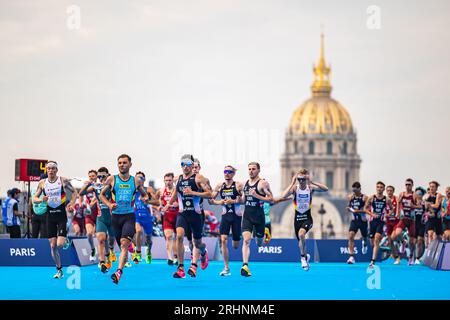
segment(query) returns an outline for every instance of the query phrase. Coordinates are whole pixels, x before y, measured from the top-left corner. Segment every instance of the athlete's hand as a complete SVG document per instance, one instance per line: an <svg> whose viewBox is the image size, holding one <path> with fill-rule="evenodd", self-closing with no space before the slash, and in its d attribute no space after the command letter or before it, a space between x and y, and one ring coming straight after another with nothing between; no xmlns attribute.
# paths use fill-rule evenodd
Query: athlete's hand
<svg viewBox="0 0 450 320"><path fill-rule="evenodd" d="M85 181L84 184L84 186L88 186L92 184L91 183L90 181Z"/></svg>
<svg viewBox="0 0 450 320"><path fill-rule="evenodd" d="M48 196L44 196L42 199L43 202L46 203L48 202L49 198Z"/></svg>
<svg viewBox="0 0 450 320"><path fill-rule="evenodd" d="M67 210L72 213L74 212L74 209L72 204L68 204L67 206Z"/></svg>
<svg viewBox="0 0 450 320"><path fill-rule="evenodd" d="M223 204L227 205L231 205L235 203L235 200L231 199L225 199L227 200L222 200L223 202Z"/></svg>
<svg viewBox="0 0 450 320"><path fill-rule="evenodd" d="M108 205L109 209L112 211L116 209L117 208L117 204L116 203L112 203Z"/></svg>
<svg viewBox="0 0 450 320"><path fill-rule="evenodd" d="M255 196L257 194L255 190L256 189L250 189L248 193L250 196Z"/></svg>
<svg viewBox="0 0 450 320"><path fill-rule="evenodd" d="M144 196L143 194L141 197L141 200L145 203L147 203L149 200L149 196L147 195Z"/></svg>
<svg viewBox="0 0 450 320"><path fill-rule="evenodd" d="M193 192L191 188L189 187L185 187L183 190L183 195L187 196L192 195L192 191Z"/></svg>
<svg viewBox="0 0 450 320"><path fill-rule="evenodd" d="M293 187L296 183L297 179L297 175L298 174L294 175L292 179L291 184Z"/></svg>

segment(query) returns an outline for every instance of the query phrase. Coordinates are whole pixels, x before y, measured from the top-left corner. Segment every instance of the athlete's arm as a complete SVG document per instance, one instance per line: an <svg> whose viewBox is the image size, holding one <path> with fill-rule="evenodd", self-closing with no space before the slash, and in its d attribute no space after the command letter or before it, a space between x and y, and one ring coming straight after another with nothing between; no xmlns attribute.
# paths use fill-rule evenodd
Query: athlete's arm
<svg viewBox="0 0 450 320"><path fill-rule="evenodd" d="M436 195L436 199L435 204L431 204L430 206L435 209L438 209L441 203L442 199L441 195L442 196L440 193L437 193Z"/></svg>
<svg viewBox="0 0 450 320"><path fill-rule="evenodd" d="M211 195L211 199L208 199L209 204L214 205L222 205L226 202L222 199L218 200L216 200L216 198L221 188L221 184L219 183L214 189Z"/></svg>
<svg viewBox="0 0 450 320"><path fill-rule="evenodd" d="M251 190L250 195L255 198L266 202L273 202L273 196L269 183L265 180L261 180L261 184L257 187L261 189L258 191L261 191L265 193L265 196L261 196L254 191L254 189Z"/></svg>
<svg viewBox="0 0 450 320"><path fill-rule="evenodd" d="M144 186L144 181L140 180L137 180L135 176L135 183L136 187L139 192L141 196L141 200L146 204L149 199L149 194L148 194L146 189Z"/></svg>
<svg viewBox="0 0 450 320"><path fill-rule="evenodd" d="M373 196L372 196L367 199L366 204L364 210L360 210L363 212L364 212L372 217L376 217L376 216L372 211Z"/></svg>
<svg viewBox="0 0 450 320"><path fill-rule="evenodd" d="M398 199L397 203L396 214L395 216L398 220L400 217L400 213L401 209L400 208L404 206L402 204L403 192L401 192Z"/></svg>
<svg viewBox="0 0 450 320"><path fill-rule="evenodd" d="M176 187L175 187L170 199L167 203L165 209L164 207L164 211L168 211L171 205L172 207L173 205L173 204L176 200L178 196L178 191Z"/></svg>
<svg viewBox="0 0 450 320"><path fill-rule="evenodd" d="M48 196L44 195L44 196L41 200L40 197L43 191L44 187L44 181L46 180L41 180L38 185L37 190L33 199L34 203L39 204L43 202L47 202L48 200Z"/></svg>
<svg viewBox="0 0 450 320"><path fill-rule="evenodd" d="M197 175L195 181L199 187L204 191L202 192L197 192L190 190L189 190L188 194L204 198L211 198L212 194L211 186L209 180L205 177L201 175Z"/></svg>
<svg viewBox="0 0 450 320"><path fill-rule="evenodd" d="M107 199L106 194L107 192L111 191L114 183L114 176L109 176L107 179L105 184L101 191L100 196L99 194L100 200L111 210L113 210L118 207L116 203L112 203Z"/></svg>
<svg viewBox="0 0 450 320"><path fill-rule="evenodd" d="M319 192L327 192L329 189L326 185L318 183L311 181L310 180L310 185L313 185L312 190Z"/></svg>
<svg viewBox="0 0 450 320"><path fill-rule="evenodd" d="M69 190L72 194L71 199L67 207L69 211L73 211L73 208L77 199L78 194L77 191L72 185L69 179L65 178L60 179L62 180L63 187L65 190Z"/></svg>
<svg viewBox="0 0 450 320"><path fill-rule="evenodd" d="M80 196L83 196L87 194L88 193L94 192L94 189L91 182L90 181L86 181L81 189L79 193Z"/></svg>
<svg viewBox="0 0 450 320"><path fill-rule="evenodd" d="M159 205L159 200L157 194L152 187L148 187L147 189L147 193L150 197L151 199L147 204L151 205L155 205L155 206Z"/></svg>

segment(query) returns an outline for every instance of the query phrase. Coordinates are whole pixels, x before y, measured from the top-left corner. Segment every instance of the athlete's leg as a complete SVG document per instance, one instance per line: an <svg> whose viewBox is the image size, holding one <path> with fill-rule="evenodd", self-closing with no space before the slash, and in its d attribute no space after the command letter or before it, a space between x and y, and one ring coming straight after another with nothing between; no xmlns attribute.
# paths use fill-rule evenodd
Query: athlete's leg
<svg viewBox="0 0 450 320"><path fill-rule="evenodd" d="M143 229L140 223L136 222L135 227L136 228L135 241L136 246L135 251L138 253L142 252L141 251L142 241L143 233Z"/></svg>
<svg viewBox="0 0 450 320"><path fill-rule="evenodd" d="M250 255L250 246L252 235L252 233L248 231L245 231L242 233L243 237L242 256L244 265L245 264L248 264Z"/></svg>
<svg viewBox="0 0 450 320"><path fill-rule="evenodd" d="M119 261L119 265L118 269L122 271L128 259L128 248L131 242L132 241L128 238L122 238L120 239L120 243L121 251Z"/></svg>
<svg viewBox="0 0 450 320"><path fill-rule="evenodd" d="M90 245L91 249L91 251L95 252L94 238L95 232L95 225L90 222L89 222L84 226L86 226L86 230L88 241Z"/></svg>
<svg viewBox="0 0 450 320"><path fill-rule="evenodd" d="M420 237L420 235L417 239L416 248L416 259L420 259L422 257L424 250L424 237Z"/></svg>
<svg viewBox="0 0 450 320"><path fill-rule="evenodd" d="M377 257L380 245L380 242L382 238L382 234L377 232L375 234L373 242L374 242L373 249L372 258L372 262L375 262Z"/></svg>
<svg viewBox="0 0 450 320"><path fill-rule="evenodd" d="M355 232L353 231L349 231L349 237L348 235L349 241L349 250L350 256L353 256L354 254L354 246Z"/></svg>
<svg viewBox="0 0 450 320"><path fill-rule="evenodd" d="M222 257L223 255L225 269L229 270L229 260L228 241L228 236L226 235L221 235L220 240L221 238Z"/></svg>
<svg viewBox="0 0 450 320"><path fill-rule="evenodd" d="M97 236L98 244L98 251L99 259L100 263L105 262L106 242L106 233L104 232L99 232L95 235Z"/></svg>
<svg viewBox="0 0 450 320"><path fill-rule="evenodd" d="M176 230L176 244L177 254L180 267L181 266L183 266L184 262L184 252L185 254L184 246L183 242L185 234L185 229L181 227L177 227Z"/></svg>
<svg viewBox="0 0 450 320"><path fill-rule="evenodd" d="M306 251L306 240L305 236L307 232L308 231L300 227L299 233L298 231L299 246L301 254L302 257L306 257L307 252Z"/></svg>
<svg viewBox="0 0 450 320"><path fill-rule="evenodd" d="M81 229L79 224L77 223L79 222L74 222L72 226L73 226L75 235L78 237L81 236Z"/></svg>
<svg viewBox="0 0 450 320"><path fill-rule="evenodd" d="M51 250L51 254L57 268L60 269L61 267L61 259L58 251L57 242L57 238L55 237L49 239Z"/></svg>
<svg viewBox="0 0 450 320"><path fill-rule="evenodd" d="M173 230L169 229L165 229L164 232L164 234L166 242L166 248L168 259L172 261L174 260L173 253L173 242L174 244L173 237Z"/></svg>

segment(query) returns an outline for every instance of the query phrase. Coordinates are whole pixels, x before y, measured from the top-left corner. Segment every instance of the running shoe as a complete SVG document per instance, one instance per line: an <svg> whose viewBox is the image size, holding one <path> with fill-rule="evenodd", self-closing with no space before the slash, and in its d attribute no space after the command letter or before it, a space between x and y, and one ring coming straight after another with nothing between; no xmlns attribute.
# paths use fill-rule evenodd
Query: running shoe
<svg viewBox="0 0 450 320"><path fill-rule="evenodd" d="M141 253L133 253L132 256L132 260L135 264L139 264L142 260L142 258Z"/></svg>
<svg viewBox="0 0 450 320"><path fill-rule="evenodd" d="M412 266L414 264L414 260L412 257L408 259L408 266Z"/></svg>
<svg viewBox="0 0 450 320"><path fill-rule="evenodd" d="M347 264L354 264L355 262L355 260L353 256L350 256L348 260L347 259Z"/></svg>
<svg viewBox="0 0 450 320"><path fill-rule="evenodd" d="M240 271L242 276L246 277L250 277L251 275L251 273L249 269L248 265L244 265L241 269L241 271Z"/></svg>
<svg viewBox="0 0 450 320"><path fill-rule="evenodd" d="M220 276L231 276L231 274L230 269L225 268L220 272Z"/></svg>
<svg viewBox="0 0 450 320"><path fill-rule="evenodd" d="M131 242L128 248L128 250L130 253L134 253L134 246L132 242Z"/></svg>
<svg viewBox="0 0 450 320"><path fill-rule="evenodd" d="M269 228L266 227L265 230L264 239L264 243L267 244L270 242L271 238L271 234Z"/></svg>
<svg viewBox="0 0 450 320"><path fill-rule="evenodd" d="M106 260L105 264L108 270L111 269L112 265L111 260L107 259L107 262Z"/></svg>
<svg viewBox="0 0 450 320"><path fill-rule="evenodd" d="M115 250L110 250L110 260L111 262L115 262L117 261L117 257L114 251Z"/></svg>
<svg viewBox="0 0 450 320"><path fill-rule="evenodd" d="M90 255L89 260L92 262L96 260L96 250L95 248L91 250L91 254Z"/></svg>
<svg viewBox="0 0 450 320"><path fill-rule="evenodd" d="M398 256L395 260L394 265L399 265L401 262L401 258L399 257Z"/></svg>
<svg viewBox="0 0 450 320"><path fill-rule="evenodd" d="M205 270L207 267L209 263L208 251L205 248L205 252L204 255L201 255L201 261L200 268L203 270Z"/></svg>
<svg viewBox="0 0 450 320"><path fill-rule="evenodd" d="M303 269L303 270L308 271L309 269L309 265L307 261L307 258L303 257L301 257L301 265Z"/></svg>
<svg viewBox="0 0 450 320"><path fill-rule="evenodd" d="M152 256L151 253L148 253L146 256L146 262L147 264L151 264L152 260Z"/></svg>
<svg viewBox="0 0 450 320"><path fill-rule="evenodd" d="M176 257L174 260L174 265L178 266L179 264L178 260Z"/></svg>
<svg viewBox="0 0 450 320"><path fill-rule="evenodd" d="M178 267L177 271L173 274L173 277L176 278L180 278L184 279L185 277L185 273L184 268Z"/></svg>
<svg viewBox="0 0 450 320"><path fill-rule="evenodd" d="M368 267L369 269L373 269L375 265L375 262L373 261L371 261Z"/></svg>
<svg viewBox="0 0 450 320"><path fill-rule="evenodd" d="M405 253L406 249L406 246L404 241L402 241L400 246L399 249L399 253L401 254Z"/></svg>
<svg viewBox="0 0 450 320"><path fill-rule="evenodd" d="M113 280L113 283L118 284L118 282L119 282L122 275L122 272L119 270L116 271L116 272L111 275L111 279Z"/></svg>
<svg viewBox="0 0 450 320"><path fill-rule="evenodd" d="M416 265L420 265L421 264L420 260L416 258L414 264Z"/></svg>
<svg viewBox="0 0 450 320"><path fill-rule="evenodd" d="M101 263L100 265L100 269L102 273L107 273L108 271L108 267L107 269L106 263Z"/></svg>
<svg viewBox="0 0 450 320"><path fill-rule="evenodd" d="M196 276L197 270L197 266L193 265L191 265L188 271L188 273L191 277L195 278Z"/></svg>
<svg viewBox="0 0 450 320"><path fill-rule="evenodd" d="M57 272L53 277L55 279L62 279L64 276L62 270L63 269L58 269Z"/></svg>
<svg viewBox="0 0 450 320"><path fill-rule="evenodd" d="M132 264L128 261L127 261L124 266L124 267L128 268L132 267Z"/></svg>
<svg viewBox="0 0 450 320"><path fill-rule="evenodd" d="M168 259L168 264L169 266L173 266L174 265L174 261L170 259Z"/></svg>

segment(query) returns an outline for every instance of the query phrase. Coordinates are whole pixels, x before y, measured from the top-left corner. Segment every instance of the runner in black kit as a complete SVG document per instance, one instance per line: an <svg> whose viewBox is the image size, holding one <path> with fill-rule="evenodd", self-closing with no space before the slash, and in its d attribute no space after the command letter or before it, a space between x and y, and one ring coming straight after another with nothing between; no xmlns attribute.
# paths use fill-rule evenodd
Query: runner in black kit
<svg viewBox="0 0 450 320"><path fill-rule="evenodd" d="M370 197L367 202L366 208L366 212L370 217L370 239L371 245L373 249L372 255L372 259L369 265L369 268L374 268L375 263L376 259L379 249L380 242L383 234L386 217L387 208L391 208L392 206L391 200L384 195L385 188L385 184L379 180L376 185L376 194Z"/></svg>
<svg viewBox="0 0 450 320"><path fill-rule="evenodd" d="M47 204L47 233L50 243L52 256L55 262L57 268L57 272L54 276L55 279L59 279L63 278L63 275L60 256L58 250L65 244L67 233L67 214L66 209L70 212L72 212L77 196L77 192L68 179L57 176L58 168L58 164L54 161L49 161L46 166L48 178L40 181L38 185L36 193L34 197L34 203L38 204L43 202ZM72 193L71 199L68 204L67 201L66 190ZM41 194L44 194L43 198L40 198Z"/></svg>
<svg viewBox="0 0 450 320"><path fill-rule="evenodd" d="M202 242L202 213L200 203L200 198L211 198L211 189L208 182L208 179L199 174L194 174L193 169L194 159L192 155L184 155L181 159L181 166L183 170L183 174L179 176L176 187L171 198L164 209L164 211L168 211L171 205L178 199L179 209L179 213L177 216L176 228L177 238L177 251L179 263L178 269L173 275L174 278L185 278L184 263L184 247L183 240L187 230L191 230L193 234L194 244L194 252L199 250L207 265L208 258L205 245ZM193 261L187 273L192 277L196 277L197 266Z"/></svg>
<svg viewBox="0 0 450 320"><path fill-rule="evenodd" d="M242 193L243 187L242 183L233 180L237 169L229 165L224 168L224 174L225 182L218 184L212 194L212 198L208 203L222 206L222 216L220 226L220 232L221 248L224 261L224 268L219 275L224 276L230 276L231 274L229 267L228 237L231 229L232 235L232 246L235 250L239 247L241 236L242 210L240 200ZM215 200L218 194L220 196L220 200Z"/></svg>
<svg viewBox="0 0 450 320"><path fill-rule="evenodd" d="M322 184L316 183L310 180L309 172L305 169L301 169L293 178L289 187L285 190L281 196L281 199L285 199L293 195L295 213L294 224L295 232L299 245L301 256L301 262L302 268L306 271L310 270L308 261L309 259L306 249L306 239L305 237L307 233L313 226L313 221L311 213L312 203L312 196L314 192L321 192L328 191L328 187ZM278 200L274 202L280 201Z"/></svg>
<svg viewBox="0 0 450 320"><path fill-rule="evenodd" d="M350 256L346 263L351 264L355 264L354 253L354 239L357 232L360 231L362 236L362 252L364 255L367 251L368 222L367 221L365 208L368 198L367 196L361 193L361 184L358 182L354 182L352 186L353 194L348 196L349 203L347 209L347 211L352 213L352 219L350 224L349 233L349 251Z"/></svg>
<svg viewBox="0 0 450 320"><path fill-rule="evenodd" d="M241 269L241 275L247 277L252 276L248 266L250 251L250 243L253 232L255 232L255 237L257 246L262 246L265 233L265 216L263 206L264 202L273 202L273 196L268 182L266 180L259 178L260 168L260 163L252 162L248 165L249 178L244 187L244 192L241 198L241 203L245 203L245 208L242 220L242 234L244 242L242 247L243 265Z"/></svg>
<svg viewBox="0 0 450 320"><path fill-rule="evenodd" d="M416 255L415 253L416 258L414 264L419 265L420 263L420 259L424 253L425 247L424 241L425 231L425 203L423 199L424 195L425 195L426 191L423 187L416 187L415 192L417 199L417 206L415 210L415 236L417 240L416 247Z"/></svg>
<svg viewBox="0 0 450 320"><path fill-rule="evenodd" d="M428 235L428 244L432 241L438 239L442 233L441 209L442 195L438 191L439 183L435 181L429 182L429 193L424 197L426 210L426 225L425 229Z"/></svg>

